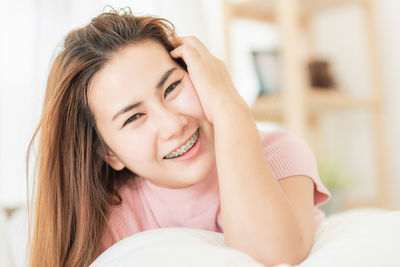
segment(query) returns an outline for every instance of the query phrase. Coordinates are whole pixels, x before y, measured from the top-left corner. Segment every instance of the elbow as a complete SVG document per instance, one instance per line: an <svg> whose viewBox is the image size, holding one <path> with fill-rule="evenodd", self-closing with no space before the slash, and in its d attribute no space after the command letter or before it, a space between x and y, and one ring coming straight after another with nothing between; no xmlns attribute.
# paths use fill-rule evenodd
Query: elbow
<svg viewBox="0 0 400 267"><path fill-rule="evenodd" d="M289 253L285 255L278 257L259 258L255 258L256 261L267 267L272 267L281 264L288 264L291 266L296 266L302 263L306 258L308 254L306 255L295 257L294 253Z"/></svg>
<svg viewBox="0 0 400 267"><path fill-rule="evenodd" d="M270 267L275 266L281 264L288 264L292 266L298 265L304 261L308 256L312 246L308 246L303 243L300 245L294 246L289 246L284 249L282 249L280 253L276 252L272 254L268 253L261 255L261 257L255 257L255 259L266 267Z"/></svg>
<svg viewBox="0 0 400 267"><path fill-rule="evenodd" d="M287 259L285 263L290 264L288 265L293 265L293 266L301 264L304 260L308 257L310 249L304 246L305 247L299 248L296 252L298 253L294 253Z"/></svg>

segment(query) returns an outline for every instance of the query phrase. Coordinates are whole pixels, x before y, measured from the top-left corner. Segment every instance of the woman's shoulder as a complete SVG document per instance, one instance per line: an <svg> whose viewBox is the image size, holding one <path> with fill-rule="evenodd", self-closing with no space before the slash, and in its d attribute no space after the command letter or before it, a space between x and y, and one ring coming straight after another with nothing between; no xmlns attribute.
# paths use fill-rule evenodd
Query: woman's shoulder
<svg viewBox="0 0 400 267"><path fill-rule="evenodd" d="M315 205L321 204L327 201L330 197L330 193L321 180L319 176L317 160L311 147L303 138L296 134L284 129L277 129L279 130L263 131L259 131L260 136L263 146L265 156L277 179L280 179L296 175L304 175L310 177L313 181L315 185L315 194L314 192Z"/></svg>
<svg viewBox="0 0 400 267"><path fill-rule="evenodd" d="M272 146L279 147L286 146L289 144L296 144L302 146L309 147L305 140L298 135L293 132L290 131L282 128L283 129L280 129L262 130L258 129L260 139L264 147L268 146Z"/></svg>
<svg viewBox="0 0 400 267"><path fill-rule="evenodd" d="M270 164L280 166L278 169L288 169L289 167L304 168L312 169L315 174L316 158L309 144L302 138L298 135L285 129L275 129L270 131L259 130L260 139L263 146L264 154Z"/></svg>
<svg viewBox="0 0 400 267"><path fill-rule="evenodd" d="M138 181L136 178L129 179L117 190L121 200L119 204L111 206L109 212L103 235L103 244L106 249L113 244L131 235L143 230L141 219L142 209L140 202L139 192L138 191L140 187Z"/></svg>
<svg viewBox="0 0 400 267"><path fill-rule="evenodd" d="M131 211L140 209L141 205L140 204L140 198L139 193L140 195L141 182L140 177L135 177L125 181L123 185L119 187L117 191L121 201L120 203L111 207L109 214L109 221L117 220L118 219L122 219L130 214L130 213L134 214L138 213L129 212Z"/></svg>

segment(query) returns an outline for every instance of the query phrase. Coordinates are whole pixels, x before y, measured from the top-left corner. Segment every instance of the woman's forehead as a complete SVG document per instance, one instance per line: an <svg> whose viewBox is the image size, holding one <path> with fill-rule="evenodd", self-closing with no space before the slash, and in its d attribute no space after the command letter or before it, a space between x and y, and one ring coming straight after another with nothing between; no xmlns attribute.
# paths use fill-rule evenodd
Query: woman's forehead
<svg viewBox="0 0 400 267"><path fill-rule="evenodd" d="M170 68L176 64L162 45L153 41L145 41L128 46L112 57L109 62L106 63L104 67L95 74L92 80L91 87L94 88L121 88L128 87L133 88L138 87L142 88L143 86L152 87L156 83L158 78L165 70Z"/></svg>
<svg viewBox="0 0 400 267"><path fill-rule="evenodd" d="M114 56L106 65L106 67L114 66L114 68L120 68L117 70L121 71L125 70L124 67L129 66L135 69L127 70L128 71L137 70L135 71L139 72L149 66L154 68L161 65L165 64L171 61L172 59L169 54L164 47L160 44L153 41L145 41L137 44L131 45L123 49L116 54Z"/></svg>

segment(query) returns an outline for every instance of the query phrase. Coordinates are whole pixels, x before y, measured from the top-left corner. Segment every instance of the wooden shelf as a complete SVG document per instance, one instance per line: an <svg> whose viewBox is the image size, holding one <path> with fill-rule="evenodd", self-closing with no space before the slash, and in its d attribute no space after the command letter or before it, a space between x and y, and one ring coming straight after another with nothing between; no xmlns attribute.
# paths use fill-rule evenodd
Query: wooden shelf
<svg viewBox="0 0 400 267"><path fill-rule="evenodd" d="M248 1L236 3L232 4L231 9L231 16L238 18L248 19L269 22L275 22L275 13L273 10L273 6L271 1L256 1Z"/></svg>
<svg viewBox="0 0 400 267"><path fill-rule="evenodd" d="M280 45L278 46L282 60L281 69L285 79L282 83L281 94L260 96L251 108L254 119L261 121L277 122L306 139L316 140L315 144L318 146L319 136L318 125L323 119L323 115L330 112L340 112L358 108L364 108L370 111L372 116L374 136L373 144L376 150L376 158L378 174L378 189L376 199L368 203L364 201L355 205L366 204L390 208L393 204L393 194L390 189L389 173L387 167L387 155L383 119L383 85L381 71L379 67L379 62L377 38L374 28L374 16L372 0L246 0L238 2L231 0L223 0L224 6L224 20L227 68L231 70L230 31L231 22L237 19L248 19L275 24L278 28ZM301 58L301 53L297 44L302 35L307 38L309 53L312 58L314 50L311 26L314 15L320 11L350 4L358 4L363 10L365 14L367 45L367 50L369 61L371 91L360 96L343 93L344 90L336 89L309 88L306 73L302 67L304 63Z"/></svg>
<svg viewBox="0 0 400 267"><path fill-rule="evenodd" d="M307 93L305 98L307 110L311 115L324 112L330 112L341 111L346 109L365 108L373 109L377 103L372 97L358 96L347 94L335 89L323 89L311 88ZM252 107L253 116L254 116L256 120L265 120L272 117L280 117L284 106L283 99L280 94L275 94L271 95L258 97L255 103Z"/></svg>
<svg viewBox="0 0 400 267"><path fill-rule="evenodd" d="M231 8L230 12L233 17L268 22L276 22L277 20L275 14L274 1L270 0L248 0L230 4ZM301 0L301 5L300 10L301 16L307 17L323 10L338 6L345 4L360 3L365 3L365 0Z"/></svg>

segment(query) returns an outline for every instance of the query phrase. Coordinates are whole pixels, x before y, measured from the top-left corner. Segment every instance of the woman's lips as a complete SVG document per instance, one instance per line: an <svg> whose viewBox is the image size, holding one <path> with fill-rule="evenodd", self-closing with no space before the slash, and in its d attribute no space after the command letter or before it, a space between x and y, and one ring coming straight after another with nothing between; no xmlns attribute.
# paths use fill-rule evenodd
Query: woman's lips
<svg viewBox="0 0 400 267"><path fill-rule="evenodd" d="M169 152L166 156L162 157L164 158L168 155L172 154L173 152L177 152L179 148L180 149L183 146L189 142L189 140L193 138L196 133L199 129L198 127L195 132L184 142L182 143L173 150ZM192 146L191 150L193 148Z"/></svg>
<svg viewBox="0 0 400 267"><path fill-rule="evenodd" d="M201 144L201 140L200 133L199 131L198 136L196 142L186 153L174 158L171 158L171 160L173 160L182 161L191 159L195 157L199 154Z"/></svg>

